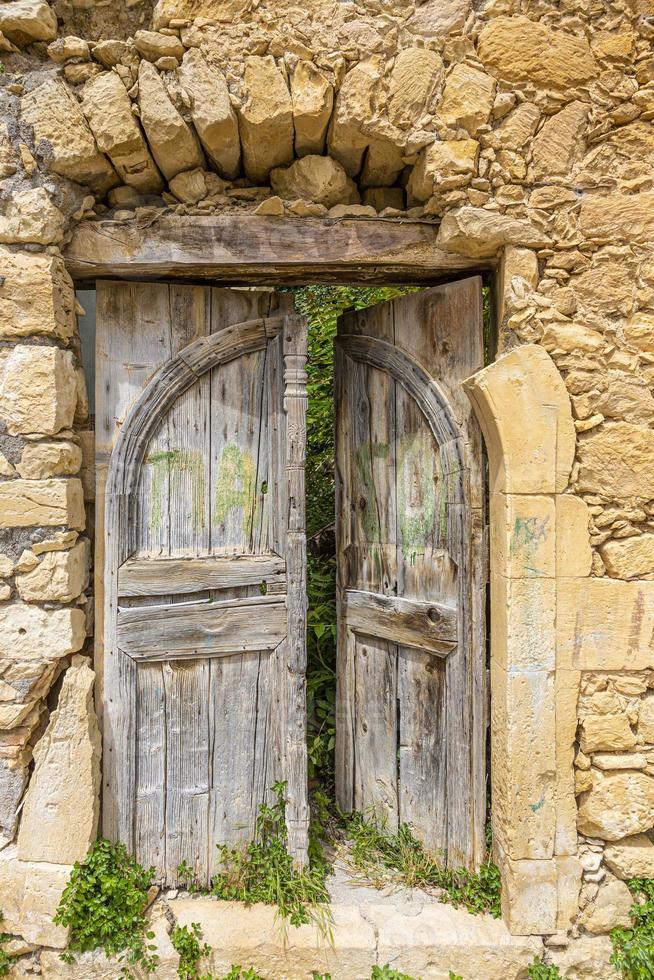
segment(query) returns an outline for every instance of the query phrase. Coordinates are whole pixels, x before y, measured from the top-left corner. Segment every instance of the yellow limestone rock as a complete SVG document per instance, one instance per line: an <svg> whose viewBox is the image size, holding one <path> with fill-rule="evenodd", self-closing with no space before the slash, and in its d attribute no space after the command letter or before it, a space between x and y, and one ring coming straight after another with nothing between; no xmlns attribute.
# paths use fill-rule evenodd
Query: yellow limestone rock
<svg viewBox="0 0 654 980"><path fill-rule="evenodd" d="M54 9L44 0L11 0L13 1L0 4L0 31L14 43L22 46L37 41L53 41L57 35L57 18Z"/></svg>
<svg viewBox="0 0 654 980"><path fill-rule="evenodd" d="M426 201L439 191L443 184L448 190L455 186L465 186L475 173L480 144L474 140L455 140L453 141L436 141L423 149L411 173L407 187L410 205Z"/></svg>
<svg viewBox="0 0 654 980"><path fill-rule="evenodd" d="M64 231L64 218L62 213L53 203L47 190L43 186L23 191L11 197L7 205L5 215L0 217L0 243L23 244L33 243L48 245L62 242Z"/></svg>
<svg viewBox="0 0 654 980"><path fill-rule="evenodd" d="M77 654L65 674L56 708L50 717L47 729L33 750L35 766L24 801L17 843L19 860L68 865L84 859L97 833L99 810L100 761L100 736L93 704L94 673L87 658Z"/></svg>
<svg viewBox="0 0 654 980"><path fill-rule="evenodd" d="M171 192L183 203L194 204L198 202L207 196L208 190L204 172L200 168L190 171L185 171L177 175L170 182L169 187Z"/></svg>
<svg viewBox="0 0 654 980"><path fill-rule="evenodd" d="M21 103L21 113L23 121L33 127L36 146L48 162L49 170L82 184L86 184L98 193L103 193L118 182L114 170L105 156L99 152L96 142L77 101L66 85L54 76L23 96Z"/></svg>
<svg viewBox="0 0 654 980"><path fill-rule="evenodd" d="M142 60L139 67L139 92L138 99L142 123L154 158L161 171L168 180L184 170L190 170L204 165L204 159L200 145L195 133L182 117L170 99L157 69L149 62Z"/></svg>
<svg viewBox="0 0 654 980"><path fill-rule="evenodd" d="M59 949L65 948L68 937L68 929L54 925L52 920L72 870L71 865L29 862L18 860L15 846L9 846L0 852L0 905L3 911L3 929L11 934L19 935L29 942Z"/></svg>
<svg viewBox="0 0 654 980"><path fill-rule="evenodd" d="M654 352L654 314L646 311L640 311L631 317L624 326L623 333L625 340L631 347L644 352Z"/></svg>
<svg viewBox="0 0 654 980"><path fill-rule="evenodd" d="M580 742L582 751L588 755L594 752L602 752L623 751L631 749L636 745L636 738L631 728L626 714L590 714L583 718L581 724L581 737Z"/></svg>
<svg viewBox="0 0 654 980"><path fill-rule="evenodd" d="M633 904L633 898L626 884L619 880L613 880L601 886L595 901L582 913L581 922L590 934L606 934L619 925L626 927L631 924L630 909Z"/></svg>
<svg viewBox="0 0 654 980"><path fill-rule="evenodd" d="M495 79L474 67L460 62L454 66L446 80L442 99L438 111L438 117L449 127L461 127L467 130L470 135L474 136L480 127L488 122L493 104L496 84Z"/></svg>
<svg viewBox="0 0 654 980"><path fill-rule="evenodd" d="M324 72L310 61L300 60L294 72L291 81L291 91L295 137L295 153L299 157L311 154L320 154L324 152L327 130L332 112L334 99L333 86Z"/></svg>
<svg viewBox="0 0 654 980"><path fill-rule="evenodd" d="M604 861L611 872L619 879L628 881L633 878L641 878L654 879L654 844L646 834L638 834L618 841L608 846L603 853Z"/></svg>
<svg viewBox="0 0 654 980"><path fill-rule="evenodd" d="M372 118L374 111L374 99L375 93L380 84L380 57L374 56L355 65L345 76L337 96L328 136L329 153L342 164L349 176L355 177L362 168L364 153L372 139L365 134L363 128Z"/></svg>
<svg viewBox="0 0 654 980"><path fill-rule="evenodd" d="M0 415L5 419L9 435L34 433L53 434L72 425L76 401L75 371L72 352L53 347L26 345L17 345L10 352L6 360L0 381Z"/></svg>
<svg viewBox="0 0 654 980"><path fill-rule="evenodd" d="M650 694L641 700L638 725L638 733L643 738L646 743L654 745L654 694Z"/></svg>
<svg viewBox="0 0 654 980"><path fill-rule="evenodd" d="M240 168L241 150L237 117L231 102L225 78L218 70L209 67L199 49L191 48L185 52L178 74L181 86L190 99L193 123L206 153L217 171L224 179L231 180L237 176Z"/></svg>
<svg viewBox="0 0 654 980"><path fill-rule="evenodd" d="M68 479L32 480L8 480L0 483L0 527L34 527L42 525L53 526L68 526L80 530L85 527L85 517L82 485L80 480L75 478Z"/></svg>
<svg viewBox="0 0 654 980"><path fill-rule="evenodd" d="M17 466L18 474L25 479L42 479L57 476L72 475L80 471L82 460L82 452L79 446L74 443L64 440L49 442L28 443L23 450L20 462Z"/></svg>
<svg viewBox="0 0 654 980"><path fill-rule="evenodd" d="M173 57L180 61L184 54L184 48L178 37L174 35L166 35L155 31L139 30L134 33L134 45L141 56L149 61L154 62L163 57Z"/></svg>
<svg viewBox="0 0 654 980"><path fill-rule="evenodd" d="M80 96L82 108L100 149L109 156L123 183L135 188L142 194L157 193L162 189L163 184L138 122L132 111L132 104L124 84L115 72L106 72L91 78L82 88Z"/></svg>
<svg viewBox="0 0 654 980"><path fill-rule="evenodd" d="M585 144L583 137L585 132L589 109L587 104L575 100L559 112L547 119L533 141L532 148L532 165L531 176L536 181L548 180L555 175L570 175L574 163L582 156Z"/></svg>
<svg viewBox="0 0 654 980"><path fill-rule="evenodd" d="M528 81L544 88L570 88L588 81L596 75L597 67L585 35L578 35L562 30L552 30L542 23L523 16L499 16L491 19L480 33L478 44L478 56L488 70L505 80L516 82Z"/></svg>
<svg viewBox="0 0 654 980"><path fill-rule="evenodd" d="M619 194L584 196L579 217L579 229L582 235L591 241L608 242L613 243L617 240L638 243L647 243L654 240L654 192L643 192L633 195Z"/></svg>
<svg viewBox="0 0 654 980"><path fill-rule="evenodd" d="M443 61L438 53L427 48L409 47L399 52L395 60L389 83L388 114L390 121L401 128L409 128L418 120L429 106L443 75Z"/></svg>
<svg viewBox="0 0 654 980"><path fill-rule="evenodd" d="M606 423L581 437L578 449L580 467L578 481L580 490L591 493L599 493L619 500L630 498L647 501L654 497L654 429L625 422Z"/></svg>
<svg viewBox="0 0 654 980"><path fill-rule="evenodd" d="M582 498L567 494L557 494L555 498L556 526L556 577L585 577L590 575L592 563L592 550L590 542L588 505Z"/></svg>
<svg viewBox="0 0 654 980"><path fill-rule="evenodd" d="M0 606L0 655L10 661L22 664L32 664L39 667L44 663L53 663L62 658L81 649L85 639L85 613L79 608L44 609L33 605L16 601Z"/></svg>
<svg viewBox="0 0 654 980"><path fill-rule="evenodd" d="M349 178L341 164L329 157L313 155L309 155L295 161L289 168L275 168L270 175L271 185L276 194L285 200L303 199L331 207L337 204L355 204L360 202L359 192L353 180Z"/></svg>
<svg viewBox="0 0 654 980"><path fill-rule="evenodd" d="M247 93L246 102L238 110L243 162L246 175L253 182L264 183L273 168L288 165L293 159L293 144L294 140L292 100L286 81L272 56L253 56L246 60L244 81Z"/></svg>
<svg viewBox="0 0 654 980"><path fill-rule="evenodd" d="M74 296L73 284L60 257L41 253L12 252L8 248L0 247L0 273L4 280L0 293L0 338L10 340L35 334L51 336L64 341L69 340L75 331Z"/></svg>
<svg viewBox="0 0 654 980"><path fill-rule="evenodd" d="M16 576L16 587L21 600L29 602L51 601L68 602L73 601L87 588L89 579L90 547L88 539L83 538L69 551L49 551L34 570L25 574Z"/></svg>
<svg viewBox="0 0 654 980"><path fill-rule="evenodd" d="M583 834L609 841L616 841L628 836L650 830L654 822L654 778L642 772L630 771L595 772L593 785L590 791L579 798L578 829Z"/></svg>
<svg viewBox="0 0 654 980"><path fill-rule="evenodd" d="M550 241L544 232L527 221L494 211L471 207L464 207L456 211L448 212L443 219L439 230L438 241L439 247L471 257L492 257L504 244L509 244L534 248L545 247Z"/></svg>
<svg viewBox="0 0 654 980"><path fill-rule="evenodd" d="M600 549L600 553L608 574L615 578L626 579L637 578L654 572L654 533L645 533L640 535L628 538L608 540Z"/></svg>
<svg viewBox="0 0 654 980"><path fill-rule="evenodd" d="M470 0L427 0L427 2L417 7L416 11L407 23L407 29L419 38L436 38L443 37L451 32L460 30L463 26L470 9Z"/></svg>

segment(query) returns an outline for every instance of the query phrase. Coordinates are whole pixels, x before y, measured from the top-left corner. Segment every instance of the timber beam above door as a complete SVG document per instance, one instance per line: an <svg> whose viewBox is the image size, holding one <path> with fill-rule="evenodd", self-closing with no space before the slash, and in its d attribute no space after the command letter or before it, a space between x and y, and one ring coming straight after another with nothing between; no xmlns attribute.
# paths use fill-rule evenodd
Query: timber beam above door
<svg viewBox="0 0 654 980"><path fill-rule="evenodd" d="M78 224L64 253L68 270L75 281L114 278L143 280L159 278L229 280L229 284L328 282L355 282L432 283L464 277L474 271L492 270L495 259L473 259L438 248L438 224L426 221L377 218L321 219L247 215L183 216L166 214L147 225L136 222L85 221Z"/></svg>

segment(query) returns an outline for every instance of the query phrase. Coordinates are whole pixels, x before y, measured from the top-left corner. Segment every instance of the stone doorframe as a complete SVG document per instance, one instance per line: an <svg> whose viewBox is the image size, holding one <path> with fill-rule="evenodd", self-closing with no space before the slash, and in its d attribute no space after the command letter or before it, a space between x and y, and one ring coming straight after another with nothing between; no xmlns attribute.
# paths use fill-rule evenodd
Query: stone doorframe
<svg viewBox="0 0 654 980"><path fill-rule="evenodd" d="M577 912L582 869L577 857L577 812L574 787L574 760L580 671L647 667L648 638L654 619L654 582L625 582L592 578L587 503L567 491L573 466L576 435L568 396L562 377L545 349L534 344L506 348L518 342L502 329L504 306L517 246L535 247L531 242L499 237L495 226L486 238L484 229L445 242L442 230L428 223L371 219L334 220L219 216L207 219L166 217L144 229L131 222L81 222L65 252L69 270L77 282L99 278L193 278L228 285L279 282L412 282L430 284L479 272L496 272L496 308L499 327L499 359L464 383L485 436L490 465L491 673L491 740L494 856L502 872L503 915L512 934L549 934L566 929Z"/></svg>

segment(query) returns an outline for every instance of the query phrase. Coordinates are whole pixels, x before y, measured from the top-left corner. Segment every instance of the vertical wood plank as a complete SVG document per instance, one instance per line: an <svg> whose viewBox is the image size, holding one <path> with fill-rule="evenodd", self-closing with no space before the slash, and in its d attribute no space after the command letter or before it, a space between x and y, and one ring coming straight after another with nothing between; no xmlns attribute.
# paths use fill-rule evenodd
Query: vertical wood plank
<svg viewBox="0 0 654 980"><path fill-rule="evenodd" d="M137 716L136 739L137 746L135 804L135 852L144 867L154 866L158 884L166 883L166 753L166 700L162 663L140 665L136 671L137 693Z"/></svg>

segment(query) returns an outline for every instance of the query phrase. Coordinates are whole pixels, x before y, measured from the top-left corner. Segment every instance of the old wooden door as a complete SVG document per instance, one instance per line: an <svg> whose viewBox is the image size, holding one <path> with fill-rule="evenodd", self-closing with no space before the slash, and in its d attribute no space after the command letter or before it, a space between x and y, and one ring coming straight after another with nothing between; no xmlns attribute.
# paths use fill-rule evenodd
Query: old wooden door
<svg viewBox="0 0 654 980"><path fill-rule="evenodd" d="M474 866L484 854L485 784L485 650L481 438L460 382L483 365L481 280L477 277L409 295L362 311L350 311L340 319L336 346L338 633L337 795L344 810L373 811L391 830L407 822L419 838L451 866Z"/></svg>
<svg viewBox="0 0 654 980"><path fill-rule="evenodd" d="M176 883L178 865L185 860L206 883L219 866L217 845L251 838L258 808L275 780L286 780L289 849L299 864L306 860L307 824L304 680L305 668L305 578L304 485L306 325L285 298L264 290L231 290L179 284L98 283L96 413L98 506L96 579L98 595L97 655L103 717L103 834L126 844L144 866L155 865L158 882Z"/></svg>

